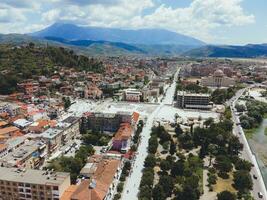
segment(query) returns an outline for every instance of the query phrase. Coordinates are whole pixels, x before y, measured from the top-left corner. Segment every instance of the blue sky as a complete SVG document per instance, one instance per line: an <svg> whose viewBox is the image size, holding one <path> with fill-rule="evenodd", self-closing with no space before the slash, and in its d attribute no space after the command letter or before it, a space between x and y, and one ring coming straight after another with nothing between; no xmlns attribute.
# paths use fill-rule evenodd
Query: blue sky
<svg viewBox="0 0 267 200"><path fill-rule="evenodd" d="M212 44L236 44L259 43L267 43L267 0L0 0L0 33L26 33L39 30L59 21L74 23L78 25L87 26L115 27L125 29L152 28L162 28L194 37Z"/></svg>

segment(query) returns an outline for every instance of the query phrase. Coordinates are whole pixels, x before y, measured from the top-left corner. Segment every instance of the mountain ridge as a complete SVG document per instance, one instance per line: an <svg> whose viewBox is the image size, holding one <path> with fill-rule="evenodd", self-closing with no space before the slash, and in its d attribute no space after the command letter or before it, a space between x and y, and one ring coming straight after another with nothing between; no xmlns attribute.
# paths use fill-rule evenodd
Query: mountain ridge
<svg viewBox="0 0 267 200"><path fill-rule="evenodd" d="M61 23L56 23L42 30L29 34L29 35L42 38L47 37L56 37L65 39L70 40L86 40L101 41L118 42L130 44L156 45L162 44L163 45L171 45L169 44L178 45L201 46L205 45L205 43L197 39L185 35L162 29L143 29L131 30L114 28L94 27L86 26L88 27L78 26L73 24Z"/></svg>

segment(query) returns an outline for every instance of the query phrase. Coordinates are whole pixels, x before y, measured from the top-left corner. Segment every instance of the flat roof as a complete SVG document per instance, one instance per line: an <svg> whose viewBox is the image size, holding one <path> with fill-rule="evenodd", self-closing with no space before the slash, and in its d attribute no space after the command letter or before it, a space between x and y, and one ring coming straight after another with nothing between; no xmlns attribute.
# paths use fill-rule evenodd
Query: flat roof
<svg viewBox="0 0 267 200"><path fill-rule="evenodd" d="M20 170L17 168L10 168L0 167L0 179L2 180L14 182L25 183L31 184L46 185L56 185L54 186L61 185L67 178L71 177L69 173L61 172L49 172L41 170L36 170L30 169Z"/></svg>
<svg viewBox="0 0 267 200"><path fill-rule="evenodd" d="M51 139L55 138L56 136L62 132L64 131L62 129L50 128L48 129L39 135L42 136L40 137Z"/></svg>
<svg viewBox="0 0 267 200"><path fill-rule="evenodd" d="M189 96L193 96L206 97L210 97L210 94L205 94L207 93L203 94L205 93L192 93L184 91L179 91L178 90L177 95Z"/></svg>

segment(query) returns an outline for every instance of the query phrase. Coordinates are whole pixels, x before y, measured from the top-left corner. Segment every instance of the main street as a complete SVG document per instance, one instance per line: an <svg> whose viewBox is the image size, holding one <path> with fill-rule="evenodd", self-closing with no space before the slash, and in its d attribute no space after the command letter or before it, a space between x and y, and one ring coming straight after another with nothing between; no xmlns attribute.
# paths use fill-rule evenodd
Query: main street
<svg viewBox="0 0 267 200"><path fill-rule="evenodd" d="M155 116L156 118L161 108L166 104L172 104L175 91L176 83L177 78L179 73L179 69L178 69L174 76L174 78L173 82L169 88L167 89L165 97L152 114L148 116L147 121L145 125L141 134L142 138L137 151L136 154L136 159L132 167L132 171L127 180L124 188L125 188L122 194L122 200L137 200L138 198L139 187L141 180L144 161L148 154L147 149L148 145L148 141L150 137L151 129L153 127Z"/></svg>
<svg viewBox="0 0 267 200"><path fill-rule="evenodd" d="M255 199L255 200L259 200L262 199L267 200L267 194L264 182L260 171L255 157L251 151L247 140L243 130L240 124L239 118L236 114L234 109L237 101L242 95L245 91L254 86L250 86L250 87L238 91L234 97L229 101L230 103L231 110L232 114L232 119L234 123L234 127L233 131L235 135L239 137L240 142L244 145L244 149L241 153L242 158L252 162L254 166L251 171L251 176L253 180L253 187L252 194ZM260 192L263 194L263 198L259 198L258 194ZM253 178L254 175L254 178L256 175L257 179Z"/></svg>

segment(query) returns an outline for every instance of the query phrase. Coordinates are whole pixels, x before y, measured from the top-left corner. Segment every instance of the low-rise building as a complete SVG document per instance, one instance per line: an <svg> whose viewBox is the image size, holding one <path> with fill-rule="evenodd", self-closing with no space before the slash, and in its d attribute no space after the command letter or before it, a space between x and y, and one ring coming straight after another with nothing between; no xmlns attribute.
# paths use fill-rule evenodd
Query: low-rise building
<svg viewBox="0 0 267 200"><path fill-rule="evenodd" d="M59 200L64 192L70 185L70 173L57 172L26 169L10 168L0 167L0 200L21 199L32 199L55 200Z"/></svg>
<svg viewBox="0 0 267 200"><path fill-rule="evenodd" d="M212 108L212 104L210 101L210 95L208 94L186 93L188 92L182 91L178 91L177 96L177 107L184 109L198 109L207 110Z"/></svg>

